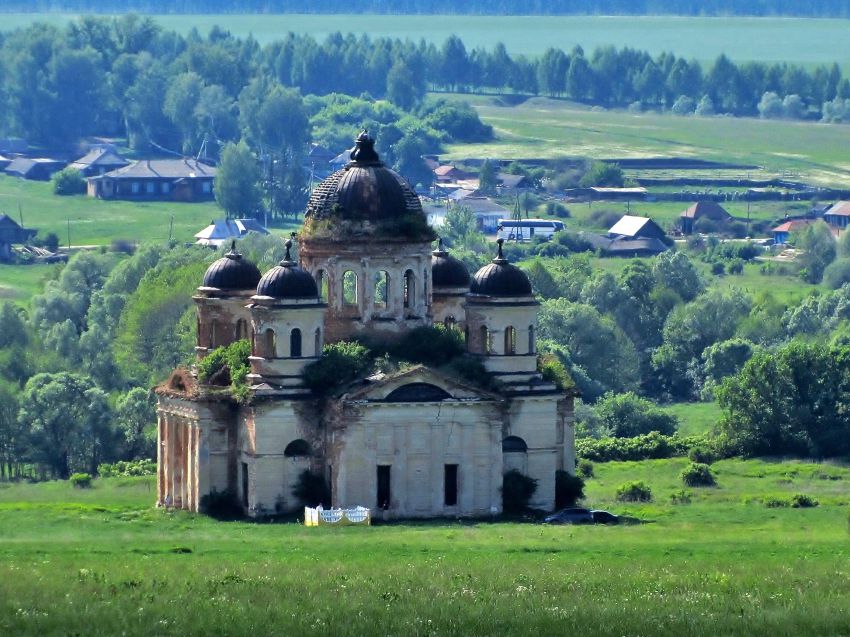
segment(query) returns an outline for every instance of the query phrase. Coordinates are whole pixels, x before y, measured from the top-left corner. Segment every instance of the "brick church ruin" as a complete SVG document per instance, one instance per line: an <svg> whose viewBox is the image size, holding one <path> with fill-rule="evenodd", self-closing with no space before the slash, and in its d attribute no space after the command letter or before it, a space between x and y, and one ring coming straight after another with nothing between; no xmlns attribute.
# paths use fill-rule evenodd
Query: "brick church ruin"
<svg viewBox="0 0 850 637"><path fill-rule="evenodd" d="M348 165L329 176L311 193L295 262L289 245L285 259L264 274L234 250L210 266L197 293L197 353L200 360L215 348L244 338L252 341L248 398L238 401L199 382L196 372L178 370L158 390L158 505L200 511L207 494L226 494L249 515L258 516L295 509L298 502L292 491L305 470L326 481L333 506L361 506L381 510L386 518L488 515L502 511L502 474L513 468L539 481L530 506L553 509L557 471L574 472L573 395L544 380L537 370L536 329L538 306L526 275L502 256L500 244L497 257L471 277L462 262L440 247L432 251L433 231L429 228L418 197L406 181L380 161L371 138L364 132L357 140ZM465 335L466 355L482 362L488 374L478 382L419 364L358 380L328 395L317 396L303 382L304 369L319 359L326 344L353 339L392 342L415 328L441 323Z"/></svg>

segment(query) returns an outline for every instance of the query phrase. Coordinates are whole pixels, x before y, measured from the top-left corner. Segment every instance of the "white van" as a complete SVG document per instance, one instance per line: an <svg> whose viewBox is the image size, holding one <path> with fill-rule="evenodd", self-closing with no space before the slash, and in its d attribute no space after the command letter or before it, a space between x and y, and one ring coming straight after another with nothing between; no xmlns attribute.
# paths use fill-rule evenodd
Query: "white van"
<svg viewBox="0 0 850 637"><path fill-rule="evenodd" d="M518 221L511 219L500 219L497 231L497 237L508 241L529 241L536 237L541 237L545 239L551 238L554 233L564 230L564 224L562 221L547 219L525 219Z"/></svg>

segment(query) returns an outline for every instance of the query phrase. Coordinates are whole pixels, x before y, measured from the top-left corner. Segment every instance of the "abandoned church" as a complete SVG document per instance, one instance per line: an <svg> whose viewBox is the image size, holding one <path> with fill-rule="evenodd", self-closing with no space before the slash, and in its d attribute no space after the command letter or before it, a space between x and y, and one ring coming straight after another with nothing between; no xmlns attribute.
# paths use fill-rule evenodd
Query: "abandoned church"
<svg viewBox="0 0 850 637"><path fill-rule="evenodd" d="M310 196L295 258L288 243L286 258L265 274L233 249L209 267L194 299L197 305L197 356L201 360L214 349L244 338L252 342L247 396L236 400L198 378L197 370L177 370L158 389L158 505L200 511L208 494L226 494L250 517L296 509L295 487L305 470L325 481L333 507L364 505L386 518L493 515L502 511L502 475L513 468L538 481L530 506L549 510L555 506L556 472L574 472L573 395L557 388L538 373L536 341L537 304L527 275L503 257L500 243L497 257L471 277L464 264L439 246L410 184L381 162L366 131L357 139L349 164L324 180ZM332 392L319 395L304 383L304 370L321 358L324 345L342 341L395 342L417 328L440 323L464 336L466 356L480 362L486 371L479 380L418 364L356 380Z"/></svg>

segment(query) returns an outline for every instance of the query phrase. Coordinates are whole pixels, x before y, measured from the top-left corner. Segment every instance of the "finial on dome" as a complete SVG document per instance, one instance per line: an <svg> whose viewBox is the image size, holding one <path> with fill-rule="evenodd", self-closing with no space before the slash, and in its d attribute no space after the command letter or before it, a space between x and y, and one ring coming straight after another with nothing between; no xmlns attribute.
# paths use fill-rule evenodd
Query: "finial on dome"
<svg viewBox="0 0 850 637"><path fill-rule="evenodd" d="M236 251L236 243L234 239L231 243L231 247L229 252L225 254L225 257L231 259L241 259L242 255Z"/></svg>
<svg viewBox="0 0 850 637"><path fill-rule="evenodd" d="M293 243L291 239L288 239L285 243L286 252L284 258L280 263L280 265L286 267L291 266L296 264L292 261L291 254L291 250Z"/></svg>
<svg viewBox="0 0 850 637"><path fill-rule="evenodd" d="M504 239L500 237L497 241L498 247L498 251L496 259L498 260L505 261L505 259L503 253L503 247Z"/></svg>
<svg viewBox="0 0 850 637"><path fill-rule="evenodd" d="M350 155L352 161L363 164L375 164L380 163L380 159L377 153L374 149L374 139L368 134L368 129L364 128L355 141L355 146Z"/></svg>
<svg viewBox="0 0 850 637"><path fill-rule="evenodd" d="M442 257L447 256L448 253L445 250L442 237L437 237L438 244L436 250L433 251L432 254L437 257Z"/></svg>

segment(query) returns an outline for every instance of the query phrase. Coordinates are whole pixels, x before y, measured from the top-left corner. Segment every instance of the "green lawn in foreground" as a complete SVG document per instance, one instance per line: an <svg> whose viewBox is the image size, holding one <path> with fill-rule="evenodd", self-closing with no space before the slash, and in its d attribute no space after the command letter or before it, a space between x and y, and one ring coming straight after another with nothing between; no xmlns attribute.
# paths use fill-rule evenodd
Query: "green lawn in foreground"
<svg viewBox="0 0 850 637"><path fill-rule="evenodd" d="M251 35L262 44L280 39L288 32L307 33L322 41L333 32L367 34L371 37L407 38L416 41L422 38L440 45L452 34L460 35L469 51L476 47L492 48L496 42L503 42L511 54L541 55L549 46L570 51L576 44L584 47L588 55L598 46L612 45L647 50L653 55L668 52L709 64L722 52L735 61L787 62L805 65L844 63L850 58L850 44L846 37L846 21L796 18L717 18L650 16L463 16L338 14L286 15L207 15L153 16L162 26L185 34L193 27L205 35L215 24L241 37ZM65 14L14 13L2 15L4 31L42 21L62 26L75 16Z"/></svg>
<svg viewBox="0 0 850 637"><path fill-rule="evenodd" d="M850 142L850 125L828 125L819 123L720 117L679 117L667 114L636 114L620 110L594 110L570 102L540 98L531 98L516 106L503 106L500 98L460 95L456 99L469 100L475 105L484 121L494 126L497 138L494 142L481 144L458 144L450 146L446 158L491 157L510 159L545 157L637 158L644 157L683 157L758 165L766 169L760 174L739 170L739 178L781 176L825 185L850 186L850 165L846 150Z"/></svg>
<svg viewBox="0 0 850 637"><path fill-rule="evenodd" d="M339 529L309 529L296 524L220 523L205 517L153 510L152 478L99 480L91 491L74 490L66 483L0 486L0 633L12 635L207 635L211 634L438 635L830 635L850 632L850 553L847 524L848 468L795 462L723 461L715 465L719 487L692 490L692 504L670 505L670 494L683 488L678 477L686 459L595 465L596 477L587 482L588 503L639 518L643 523L613 527L550 527L533 524L436 522ZM638 478L649 482L656 501L643 505L622 505L613 500L618 484ZM816 509L766 508L760 499L789 496L797 491L812 495L822 502Z"/></svg>

